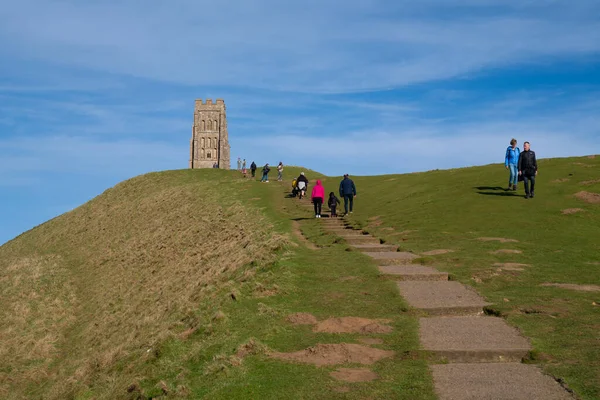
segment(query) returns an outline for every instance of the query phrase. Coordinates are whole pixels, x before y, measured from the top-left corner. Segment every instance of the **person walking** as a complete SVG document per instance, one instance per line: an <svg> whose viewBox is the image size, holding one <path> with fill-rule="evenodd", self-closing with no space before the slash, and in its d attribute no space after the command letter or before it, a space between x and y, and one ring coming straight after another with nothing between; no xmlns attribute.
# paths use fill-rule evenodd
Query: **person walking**
<svg viewBox="0 0 600 400"><path fill-rule="evenodd" d="M243 159L242 164L242 169L246 169L247 166L246 159Z"/></svg>
<svg viewBox="0 0 600 400"><path fill-rule="evenodd" d="M518 160L518 174L523 177L525 192L525 199L533 198L535 194L535 179L538 173L538 167L535 153L530 148L530 142L524 142L524 151L520 153L520 156Z"/></svg>
<svg viewBox="0 0 600 400"><path fill-rule="evenodd" d="M253 161L251 164L250 169L251 167L251 175L254 179L256 173L257 167L256 163Z"/></svg>
<svg viewBox="0 0 600 400"><path fill-rule="evenodd" d="M241 166L242 162L240 157L238 157L237 162L237 170L240 171L241 171Z"/></svg>
<svg viewBox="0 0 600 400"><path fill-rule="evenodd" d="M328 205L330 209L330 217L335 218L337 218L337 214L336 209L338 204L339 205L340 204L340 200L335 196L334 192L330 192L329 196Z"/></svg>
<svg viewBox="0 0 600 400"><path fill-rule="evenodd" d="M510 146L507 148L505 158L505 168L510 171L509 179L508 190L516 191L518 182L518 163L520 154L520 150L517 146L517 140L513 138L510 142Z"/></svg>
<svg viewBox="0 0 600 400"><path fill-rule="evenodd" d="M261 182L265 182L267 183L269 182L268 177L268 173L270 172L270 168L268 163L263 167L262 171L263 175L262 174Z"/></svg>
<svg viewBox="0 0 600 400"><path fill-rule="evenodd" d="M315 218L321 218L321 214L323 201L325 196L325 192L324 188L321 183L321 180L317 180L315 185L312 190L311 194L311 198L314 205Z"/></svg>
<svg viewBox="0 0 600 400"><path fill-rule="evenodd" d="M282 181L283 179L282 175L284 167L283 168L283 163L280 161L279 165L277 166L278 174L278 181Z"/></svg>
<svg viewBox="0 0 600 400"><path fill-rule="evenodd" d="M306 177L304 172L301 172L301 173L297 179L296 179L298 191L299 193L299 199L303 199L301 198L305 195L308 185L308 180Z"/></svg>
<svg viewBox="0 0 600 400"><path fill-rule="evenodd" d="M339 190L340 197L343 197L344 201L345 215L353 212L353 201L357 194L356 189L354 182L350 179L348 174L345 174L343 179L340 183Z"/></svg>

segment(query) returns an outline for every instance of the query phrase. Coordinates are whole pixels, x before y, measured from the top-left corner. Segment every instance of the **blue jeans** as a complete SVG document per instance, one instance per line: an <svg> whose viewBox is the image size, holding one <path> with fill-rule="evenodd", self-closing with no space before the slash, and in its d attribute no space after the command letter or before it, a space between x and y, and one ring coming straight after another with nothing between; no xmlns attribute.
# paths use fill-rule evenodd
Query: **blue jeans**
<svg viewBox="0 0 600 400"><path fill-rule="evenodd" d="M346 215L348 212L348 204L349 206L349 211L352 212L353 210L353 202L354 196L351 194L347 195L343 195L344 199L344 205Z"/></svg>
<svg viewBox="0 0 600 400"><path fill-rule="evenodd" d="M510 176L509 180L509 184L516 185L518 184L518 169L517 165L513 164L509 164Z"/></svg>
<svg viewBox="0 0 600 400"><path fill-rule="evenodd" d="M268 173L263 173L263 175L261 181L262 182L264 182L268 180Z"/></svg>

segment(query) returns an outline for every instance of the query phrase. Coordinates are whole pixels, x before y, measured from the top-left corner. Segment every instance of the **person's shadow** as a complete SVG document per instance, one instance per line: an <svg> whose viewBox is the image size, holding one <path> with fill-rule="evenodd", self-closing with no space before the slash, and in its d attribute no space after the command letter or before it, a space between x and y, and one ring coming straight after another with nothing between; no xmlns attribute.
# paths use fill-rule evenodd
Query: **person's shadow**
<svg viewBox="0 0 600 400"><path fill-rule="evenodd" d="M498 186L481 186L473 188L477 190L477 193L481 195L496 196L501 196L510 197L517 196L516 192L510 190L510 191L505 188Z"/></svg>

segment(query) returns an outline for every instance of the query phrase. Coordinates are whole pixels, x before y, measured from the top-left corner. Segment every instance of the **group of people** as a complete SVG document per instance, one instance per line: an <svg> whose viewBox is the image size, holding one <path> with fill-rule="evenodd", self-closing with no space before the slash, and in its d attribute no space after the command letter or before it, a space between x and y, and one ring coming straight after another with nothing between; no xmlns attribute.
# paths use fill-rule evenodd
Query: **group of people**
<svg viewBox="0 0 600 400"><path fill-rule="evenodd" d="M339 194L344 200L345 215L353 212L353 207L354 199L357 195L355 183L349 177L346 173L339 186ZM325 190L321 180L318 179L311 192L311 200L314 206L315 218L321 218L322 209L325 199ZM301 200L305 196L308 189L308 179L303 171L299 176L292 181L292 197L298 196ZM337 206L342 204L334 192L330 192L327 205L330 209L330 217L337 217Z"/></svg>
<svg viewBox="0 0 600 400"><path fill-rule="evenodd" d="M535 152L530 149L530 143L526 141L523 145L523 153L517 146L517 140L513 138L510 142L510 146L507 148L505 158L505 168L510 171L508 188L507 191L516 191L519 180L524 182L525 195L525 199L533 198L535 195L535 183L538 172L538 167Z"/></svg>
<svg viewBox="0 0 600 400"><path fill-rule="evenodd" d="M265 182L268 183L269 181L268 175L270 171L270 167L268 163L266 163L262 170L262 175L261 182ZM282 162L279 162L278 167L277 165L278 176L277 180L282 182L283 178L283 171L284 167ZM252 176L253 177L255 177L256 168L256 164L253 162L251 166Z"/></svg>

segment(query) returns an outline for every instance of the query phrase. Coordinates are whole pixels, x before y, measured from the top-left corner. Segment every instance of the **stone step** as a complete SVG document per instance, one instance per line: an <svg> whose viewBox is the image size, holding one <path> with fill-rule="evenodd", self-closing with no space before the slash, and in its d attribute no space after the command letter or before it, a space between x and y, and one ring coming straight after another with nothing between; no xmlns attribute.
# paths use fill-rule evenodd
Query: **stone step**
<svg viewBox="0 0 600 400"><path fill-rule="evenodd" d="M517 363L477 363L473 364L443 364L431 366L435 389L440 400L552 400L573 400L573 397L552 378L546 375L536 366Z"/></svg>
<svg viewBox="0 0 600 400"><path fill-rule="evenodd" d="M510 326L502 318L479 316L460 316L456 317L440 317L420 318L420 325L419 332L422 349L447 362L466 363L497 362L520 362L527 354L532 349L527 339L520 335L516 329Z"/></svg>
<svg viewBox="0 0 600 400"><path fill-rule="evenodd" d="M350 245L354 248L360 251L365 252L397 252L398 248L399 247L394 245L376 244L375 245L369 244L360 244L356 245Z"/></svg>
<svg viewBox="0 0 600 400"><path fill-rule="evenodd" d="M359 236L364 236L371 237L373 236L365 235L362 230L344 229L342 230L327 230L330 232L339 236L344 237L348 236L352 237Z"/></svg>
<svg viewBox="0 0 600 400"><path fill-rule="evenodd" d="M408 281L448 281L448 272L441 272L434 268L413 264L409 264L407 265L403 265L379 266L380 272L387 275L390 275L399 280Z"/></svg>
<svg viewBox="0 0 600 400"><path fill-rule="evenodd" d="M349 236L344 238L344 239L348 244L353 245L375 245L380 244L380 240L370 235L362 235L358 236L356 235L353 235Z"/></svg>
<svg viewBox="0 0 600 400"><path fill-rule="evenodd" d="M406 264L419 257L419 256L412 253L406 252L365 252L365 254L371 257L377 261L379 265L391 265Z"/></svg>
<svg viewBox="0 0 600 400"><path fill-rule="evenodd" d="M401 294L412 307L428 313L430 315L479 315L483 313L483 307L490 305L473 289L455 281L422 282L416 281L400 281L397 284Z"/></svg>

